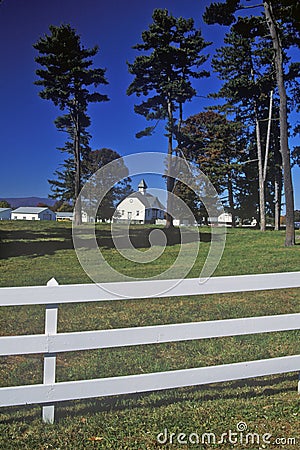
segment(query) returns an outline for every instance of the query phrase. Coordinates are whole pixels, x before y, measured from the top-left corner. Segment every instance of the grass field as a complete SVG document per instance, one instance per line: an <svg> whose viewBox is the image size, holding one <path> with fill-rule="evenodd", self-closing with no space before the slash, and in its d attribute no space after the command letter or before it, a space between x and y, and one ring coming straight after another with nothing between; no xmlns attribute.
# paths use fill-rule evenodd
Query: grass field
<svg viewBox="0 0 300 450"><path fill-rule="evenodd" d="M42 425L40 416L41 408L34 406L0 409L0 449L75 449L91 448L112 449L181 449L191 448L216 449L300 448L298 377L296 373L291 374L199 387L191 387L160 392L58 404L56 411L56 424ZM57 381L76 380L204 366L288 355L299 354L299 332L282 332L250 336L234 337L144 346L60 354L57 359ZM255 316L300 312L300 288L287 290L132 301L66 305L59 308L59 332L78 331ZM78 263L72 244L70 223L0 222L0 286L44 285L53 276L61 284L91 282ZM300 271L300 233L297 232L297 245L293 248L284 248L284 231L261 233L251 229L230 229L227 235L226 248L214 276L254 273ZM42 383L42 355L2 357L0 366L1 386ZM44 307L13 307L1 309L0 321L1 335L43 333ZM184 444L177 441L178 433L196 433L201 439L202 433L214 433L217 439L230 430L236 433L236 425L241 421L247 424L249 432L260 434L260 445L243 442L215 444ZM96 227L98 241L107 260L125 274L142 276L146 269L135 265L126 264L111 244L108 226L101 225ZM188 276L197 277L209 248L209 229L204 229L198 258ZM159 267L170 264L178 255L179 243L168 246ZM132 229L133 237L146 243L148 231L140 226ZM167 444L158 444L156 435L168 429ZM146 275L156 274L157 266L149 264ZM271 433L270 443L262 443L262 435Z"/></svg>

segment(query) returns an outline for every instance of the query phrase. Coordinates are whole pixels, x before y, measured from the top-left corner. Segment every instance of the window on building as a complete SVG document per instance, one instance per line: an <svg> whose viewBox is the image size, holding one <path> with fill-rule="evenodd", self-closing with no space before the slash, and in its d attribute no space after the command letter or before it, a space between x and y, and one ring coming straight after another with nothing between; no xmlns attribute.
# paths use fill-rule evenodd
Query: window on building
<svg viewBox="0 0 300 450"><path fill-rule="evenodd" d="M139 211L136 211L136 216L139 216Z"/></svg>
<svg viewBox="0 0 300 450"><path fill-rule="evenodd" d="M125 214L125 211L123 209L121 212L122 216L126 215Z"/></svg>
<svg viewBox="0 0 300 450"><path fill-rule="evenodd" d="M32 217L32 220L35 220L35 217Z"/></svg>

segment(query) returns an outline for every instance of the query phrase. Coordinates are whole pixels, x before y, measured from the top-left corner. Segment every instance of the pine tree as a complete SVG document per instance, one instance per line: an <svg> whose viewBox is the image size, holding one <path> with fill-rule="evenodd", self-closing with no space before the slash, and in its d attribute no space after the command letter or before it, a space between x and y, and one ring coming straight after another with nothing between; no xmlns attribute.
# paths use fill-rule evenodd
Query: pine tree
<svg viewBox="0 0 300 450"><path fill-rule="evenodd" d="M204 19L208 24L217 23L225 25L232 25L236 20L234 15L238 10L259 7L263 6L263 11L265 20L272 42L276 82L278 90L280 102L279 109L280 131L280 150L282 158L284 183L286 206L286 229L285 246L291 246L295 244L294 220L294 200L292 179L291 175L290 152L288 145L288 114L285 76L284 65L284 50L293 45L299 45L300 39L300 29L299 25L300 3L293 0L264 0L262 5L242 5L239 0L226 0L225 3L216 2L207 7L204 15ZM253 31L252 27L249 31Z"/></svg>
<svg viewBox="0 0 300 450"><path fill-rule="evenodd" d="M74 146L75 132L72 126L72 120L69 114L57 117L55 121L55 124L58 130L64 132L68 135L68 139L63 147L56 148L63 153L67 153L69 155L54 173L56 179L48 179L52 193L49 198L61 199L60 200L71 202L74 206L76 199L76 165L74 155ZM90 118L86 115L81 118L82 126L80 132L80 165L81 179L83 179L82 168L82 162L87 158L90 151L89 141L91 136L87 133L86 129L90 124Z"/></svg>
<svg viewBox="0 0 300 450"><path fill-rule="evenodd" d="M258 182L260 222L260 229L265 232L266 226L266 207L265 203L267 167L271 127L266 128L268 139L264 139L263 130L263 125L267 119L271 126L273 100L273 93L275 82L273 75L273 54L270 41L265 37L267 30L265 22L259 18L240 18L225 37L224 41L226 45L217 50L216 54L212 61L212 65L224 82L222 87L215 97L224 97L228 103L235 105L239 115L253 130L253 139L256 143L256 156L258 168ZM262 146L264 141L267 146Z"/></svg>
<svg viewBox="0 0 300 450"><path fill-rule="evenodd" d="M183 118L183 106L187 101L191 101L196 94L191 82L192 77L196 79L209 76L208 72L200 70L200 66L207 60L207 56L200 53L210 44L203 39L200 30L195 29L193 19L176 18L166 10L156 8L153 13L153 23L142 34L143 43L135 45L133 48L143 53L143 55L137 56L133 64L128 64L129 71L135 78L128 88L127 92L128 96L134 94L138 97L147 97L139 105L135 105L135 112L144 116L148 120L154 121L165 120L168 140L169 165L173 152L173 140L174 136L178 138ZM167 175L167 191L172 192L174 185L174 178ZM147 128L136 136L151 135L156 125ZM167 218L167 227L172 226L172 218L168 213ZM168 210L171 210L171 196L168 196Z"/></svg>
<svg viewBox="0 0 300 450"><path fill-rule="evenodd" d="M34 83L44 88L39 93L41 98L51 101L62 110L66 112L57 125L61 127L71 127L72 143L72 152L75 164L74 203L78 197L81 189L82 176L81 171L81 138L86 126L87 115L86 114L89 103L107 101L108 97L97 92L90 92L89 88L96 87L100 84L108 84L105 75L105 69L100 68L92 69L92 58L98 53L98 48L87 49L81 45L80 37L70 25L54 26L50 25L50 34L40 38L34 47L40 54L34 59L42 68L37 69L36 74L41 78ZM77 201L75 211L75 224L81 224L81 204Z"/></svg>

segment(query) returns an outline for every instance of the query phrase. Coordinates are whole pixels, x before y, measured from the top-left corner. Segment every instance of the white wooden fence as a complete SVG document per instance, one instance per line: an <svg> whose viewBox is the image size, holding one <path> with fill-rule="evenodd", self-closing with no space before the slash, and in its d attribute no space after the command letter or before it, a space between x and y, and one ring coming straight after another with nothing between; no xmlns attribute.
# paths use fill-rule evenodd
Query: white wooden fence
<svg viewBox="0 0 300 450"><path fill-rule="evenodd" d="M157 293L159 287L162 293L158 297L167 297L290 288L300 287L300 272L222 277L212 278L203 283L198 279L184 279L176 283L172 280L117 283L70 285L59 286L53 278L46 286L30 287L0 288L0 306L46 304L45 323L45 334L0 337L0 356L44 353L44 375L42 384L0 388L0 407L31 404L43 404L43 421L53 423L55 402L158 390L227 381L296 371L300 371L300 355L189 369L79 381L55 383L56 361L56 353L63 352L171 342L300 329L300 314L293 314L210 321L83 332L57 333L58 304L76 302L111 301L124 299L124 295L132 300L153 297L153 287Z"/></svg>

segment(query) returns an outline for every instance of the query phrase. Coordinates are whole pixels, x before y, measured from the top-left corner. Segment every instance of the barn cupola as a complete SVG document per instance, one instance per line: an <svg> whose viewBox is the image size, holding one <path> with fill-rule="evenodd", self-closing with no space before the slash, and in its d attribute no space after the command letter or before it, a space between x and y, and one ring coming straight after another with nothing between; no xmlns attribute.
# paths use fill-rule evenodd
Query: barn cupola
<svg viewBox="0 0 300 450"><path fill-rule="evenodd" d="M142 179L139 184L138 187L139 192L143 195L145 195L146 194L146 190L148 186L147 185L144 179Z"/></svg>

